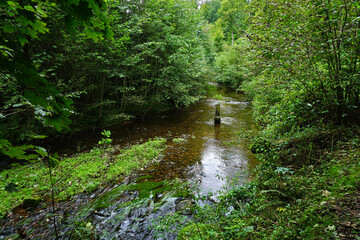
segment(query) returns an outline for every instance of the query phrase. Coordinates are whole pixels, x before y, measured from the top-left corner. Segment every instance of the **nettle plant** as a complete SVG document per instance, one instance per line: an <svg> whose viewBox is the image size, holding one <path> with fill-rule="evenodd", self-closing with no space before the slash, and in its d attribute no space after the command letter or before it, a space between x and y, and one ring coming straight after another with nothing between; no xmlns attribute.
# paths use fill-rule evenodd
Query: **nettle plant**
<svg viewBox="0 0 360 240"><path fill-rule="evenodd" d="M110 138L111 134L111 131L109 130L103 130L103 132L101 133L104 137L97 143L104 149L105 149L112 143L112 139Z"/></svg>

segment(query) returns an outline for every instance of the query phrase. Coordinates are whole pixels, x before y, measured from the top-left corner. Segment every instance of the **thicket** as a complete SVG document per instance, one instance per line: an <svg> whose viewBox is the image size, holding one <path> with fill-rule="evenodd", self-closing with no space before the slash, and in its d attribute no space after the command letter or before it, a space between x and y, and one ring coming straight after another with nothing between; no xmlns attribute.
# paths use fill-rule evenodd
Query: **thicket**
<svg viewBox="0 0 360 240"><path fill-rule="evenodd" d="M360 79L359 70L360 38L359 34L360 20L360 4L356 1L349 0L339 1L313 1L309 2L297 1L288 2L275 0L269 1L239 1L225 0L220 2L216 0L204 3L203 12L210 25L211 39L217 51L215 58L214 66L218 82L230 86L239 91L244 91L252 101L254 108L254 117L261 129L257 136L259 145L277 141L285 141L300 135L340 126L348 127L358 125L360 113Z"/></svg>
<svg viewBox="0 0 360 240"><path fill-rule="evenodd" d="M212 38L216 45L222 46L216 57L217 78L220 82L244 91L253 99L256 120L275 135L290 134L309 127L321 127L328 124L333 125L344 125L359 124L359 64L360 44L359 30L360 22L359 18L360 8L358 1L313 1L309 2L297 1L290 2L276 1L240 1L232 3L228 0L221 2L221 6L218 12L218 19L212 27Z"/></svg>
<svg viewBox="0 0 360 240"><path fill-rule="evenodd" d="M5 1L0 3L0 46L1 54L0 77L0 123L3 129L0 134L0 150L5 154L21 158L21 154L8 154L21 151L13 149L11 143L20 143L31 142L34 136L54 134L58 131L69 131L113 123L134 117L144 116L151 112L155 112L174 107L186 106L202 98L204 92L207 55L211 54L208 47L204 47L208 37L203 25L196 1L177 0L173 1L158 0L146 1L97 1L93 0L60 1Z"/></svg>

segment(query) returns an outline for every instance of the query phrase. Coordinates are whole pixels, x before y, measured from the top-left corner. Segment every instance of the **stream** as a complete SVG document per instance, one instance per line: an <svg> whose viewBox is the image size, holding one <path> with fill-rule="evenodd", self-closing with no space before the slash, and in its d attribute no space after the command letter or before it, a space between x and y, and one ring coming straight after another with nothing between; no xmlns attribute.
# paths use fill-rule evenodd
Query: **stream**
<svg viewBox="0 0 360 240"><path fill-rule="evenodd" d="M162 239L155 235L152 225L154 220L167 214L175 212L180 202L186 200L176 196L171 180L178 179L179 182L188 182L195 185L201 194L212 193L215 202L217 193L233 184L242 184L249 180L249 170L255 166L257 161L248 149L246 141L240 137L240 134L255 127L252 120L251 107L245 96L222 86L214 86L206 99L185 109L173 110L158 116L148 118L144 121L138 120L128 121L105 128L111 131L112 144L123 146L144 142L150 138L159 137L166 138L168 147L165 151L163 159L159 164L143 169L133 177L126 179L122 182L90 194L82 194L70 201L56 204L56 208L61 216L57 218L58 224L59 239L83 239L76 234L89 237L96 235L98 239ZM20 229L33 228L30 239L55 239L54 230L50 218L51 207L47 207L29 214ZM71 154L88 150L95 146L101 137L100 130L86 131L67 141L60 141L51 149L64 154ZM214 125L215 104L221 104L221 124ZM19 235L19 227L9 226L0 235L1 240L17 231ZM168 232L163 238L170 239L175 239L176 235ZM13 219L17 217L14 213Z"/></svg>

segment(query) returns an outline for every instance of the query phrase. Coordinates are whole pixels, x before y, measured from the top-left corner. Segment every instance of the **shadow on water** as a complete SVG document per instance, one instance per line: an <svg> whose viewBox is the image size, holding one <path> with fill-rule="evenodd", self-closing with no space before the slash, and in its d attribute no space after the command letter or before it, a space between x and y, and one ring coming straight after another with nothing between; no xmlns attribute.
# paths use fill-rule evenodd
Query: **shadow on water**
<svg viewBox="0 0 360 240"><path fill-rule="evenodd" d="M154 219L175 211L176 205L175 188L171 180L176 179L196 184L199 188L201 193L214 192L218 191L229 185L228 179L237 178L232 184L242 184L249 179L249 170L256 164L256 160L249 151L244 140L239 139L239 134L254 127L252 120L251 107L245 96L221 86L209 92L207 99L186 109L176 110L165 113L161 116L146 119L146 121L130 121L109 127L115 144L124 145L145 141L150 138L159 137L167 138L168 147L160 164L155 166L151 166L139 173L140 178L133 180L127 179L127 184L123 183L109 188L95 194L82 196L82 200L77 200L72 203L64 203L66 211L66 221L62 221L60 228L64 239L69 238L74 232L73 226L78 224L79 229L87 229L97 233L100 239L154 239L153 232L151 225ZM53 149L61 152L70 154L80 148L84 151L94 147L101 136L99 131L87 131L70 140L58 143ZM214 125L215 104L221 104L221 125ZM169 234L166 239L173 239L177 236Z"/></svg>

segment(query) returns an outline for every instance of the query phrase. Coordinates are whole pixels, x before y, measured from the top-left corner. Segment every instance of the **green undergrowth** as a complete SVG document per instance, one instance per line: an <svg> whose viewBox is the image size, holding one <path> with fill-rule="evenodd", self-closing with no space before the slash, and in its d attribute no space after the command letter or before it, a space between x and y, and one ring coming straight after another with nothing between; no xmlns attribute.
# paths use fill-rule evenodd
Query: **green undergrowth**
<svg viewBox="0 0 360 240"><path fill-rule="evenodd" d="M87 153L82 153L75 156L61 159L58 163L52 170L55 196L56 200L64 200L74 195L85 191L90 192L96 189L99 185L120 179L134 171L153 163L160 158L165 146L166 139L161 139L155 138L145 143L132 146L128 148L118 149L116 147L96 148ZM0 173L0 215L4 216L13 208L21 204L24 199L43 199L45 195L50 195L51 189L48 165L44 162L37 162L25 165L19 165Z"/></svg>
<svg viewBox="0 0 360 240"><path fill-rule="evenodd" d="M193 221L186 224L179 232L178 239L336 239L360 239L360 223L359 219L360 199L360 130L339 129L335 130L300 135L282 142L273 142L269 144L258 143L255 147L259 153L258 156L261 162L256 171L256 175L253 181L248 184L238 187L220 196L220 202L213 206L197 207Z"/></svg>

